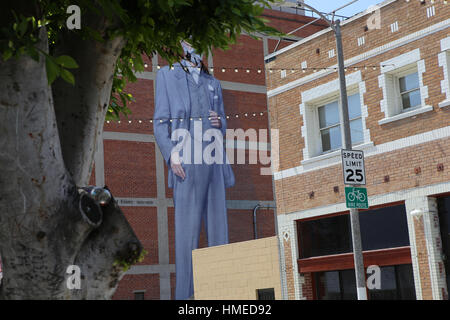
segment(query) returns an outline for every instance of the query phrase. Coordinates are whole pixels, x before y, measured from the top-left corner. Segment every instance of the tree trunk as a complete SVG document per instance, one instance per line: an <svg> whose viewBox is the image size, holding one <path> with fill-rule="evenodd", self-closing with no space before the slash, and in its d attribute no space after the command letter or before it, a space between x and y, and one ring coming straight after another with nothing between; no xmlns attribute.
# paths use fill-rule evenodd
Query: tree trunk
<svg viewBox="0 0 450 320"><path fill-rule="evenodd" d="M3 270L3 277L0 289L0 297L6 299L110 299L124 271L124 267L135 262L142 252L142 247L114 199L105 207L100 208L92 199L80 195L77 187L86 183L85 160L90 167L92 162L86 159L93 158L95 138L102 129L104 104L86 107L83 111L89 113L88 117L98 124L96 128L79 138L84 141L78 146L75 140L66 144L77 146L63 156L54 108L52 90L47 84L44 56L37 63L26 55L18 59L11 59L6 62L0 60L0 252ZM66 268L74 264L81 268L81 289L68 289ZM41 50L48 51L46 30L41 28ZM89 89L79 86L77 94L87 95L100 87ZM94 209L90 212L81 210L80 203L82 198ZM97 102L102 104L110 85L106 83ZM64 160L70 163L70 156L74 157L76 165L67 170ZM103 79L112 79L111 69L107 68ZM92 81L97 83L102 79L96 78ZM88 78L98 73L96 69Z"/></svg>

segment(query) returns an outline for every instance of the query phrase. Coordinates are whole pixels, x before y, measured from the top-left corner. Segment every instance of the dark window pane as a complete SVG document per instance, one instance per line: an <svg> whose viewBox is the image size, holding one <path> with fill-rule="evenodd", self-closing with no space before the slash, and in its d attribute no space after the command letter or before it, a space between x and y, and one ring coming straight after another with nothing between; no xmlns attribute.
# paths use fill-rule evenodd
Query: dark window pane
<svg viewBox="0 0 450 320"><path fill-rule="evenodd" d="M324 128L335 125L340 123L339 110L339 106L337 101L335 101L319 108L319 120L320 128Z"/></svg>
<svg viewBox="0 0 450 320"><path fill-rule="evenodd" d="M349 270L340 271L341 280L342 294L342 299L345 300L357 300L356 281L355 270L351 269Z"/></svg>
<svg viewBox="0 0 450 320"><path fill-rule="evenodd" d="M314 274L316 283L316 287L317 299L322 300L357 300L356 285L356 281L354 269L350 269L350 270L321 272Z"/></svg>
<svg viewBox="0 0 450 320"><path fill-rule="evenodd" d="M336 126L338 127L333 127L329 129L326 129L321 131L322 141L322 151L324 152L332 150L335 150L340 148L342 143L341 139L341 135L340 126Z"/></svg>
<svg viewBox="0 0 450 320"><path fill-rule="evenodd" d="M275 297L274 288L269 288L265 289L259 289L257 290L257 294L258 300L275 300Z"/></svg>
<svg viewBox="0 0 450 320"><path fill-rule="evenodd" d="M380 268L381 288L368 290L369 300L416 300L413 276L412 265L385 266ZM314 277L316 285L316 298L320 300L356 300L357 296L355 270L351 269L346 270L322 272L318 273L314 273Z"/></svg>
<svg viewBox="0 0 450 320"><path fill-rule="evenodd" d="M144 292L135 292L134 295L134 300L144 300Z"/></svg>
<svg viewBox="0 0 450 320"><path fill-rule="evenodd" d="M441 234L442 243L444 255L448 258L444 260L444 263L446 271L447 287L450 288L450 197L447 197L438 199L438 205L439 219Z"/></svg>
<svg viewBox="0 0 450 320"><path fill-rule="evenodd" d="M340 300L341 298L340 280L339 275L339 271L333 271L327 272L315 273L316 285L317 299L322 300Z"/></svg>
<svg viewBox="0 0 450 320"><path fill-rule="evenodd" d="M416 300L412 266L410 263L406 265L388 266L380 267L381 275L381 289L373 289L369 290L369 300Z"/></svg>
<svg viewBox="0 0 450 320"><path fill-rule="evenodd" d="M403 94L402 95L402 103L403 109L406 109L416 107L421 105L421 98L420 91L418 90Z"/></svg>
<svg viewBox="0 0 450 320"><path fill-rule="evenodd" d="M409 265L400 265L396 266L396 273L398 288L398 298L402 300L416 300L416 297L414 281L412 265L408 264Z"/></svg>
<svg viewBox="0 0 450 320"><path fill-rule="evenodd" d="M348 97L348 102L349 118L352 119L357 118L361 116L361 102L359 93L358 93Z"/></svg>
<svg viewBox="0 0 450 320"><path fill-rule="evenodd" d="M317 256L322 256L334 254L347 253L352 251L352 247L350 237L349 218L348 214L335 217L306 221L298 221L298 235L301 258L307 258Z"/></svg>
<svg viewBox="0 0 450 320"><path fill-rule="evenodd" d="M442 198L438 199L438 207L441 223L440 221L441 227L445 227L449 234L444 234L444 236L449 236L450 234L450 218L449 220L450 214L450 197L444 197L446 198Z"/></svg>
<svg viewBox="0 0 450 320"><path fill-rule="evenodd" d="M352 251L351 238L351 234L348 215L341 215L339 216L306 221L298 221L299 254L301 259L312 257L336 254L347 253ZM360 224L362 240L362 246L364 251L409 246L409 237L406 217L406 213L404 205L388 207L366 211L360 213Z"/></svg>
<svg viewBox="0 0 450 320"><path fill-rule="evenodd" d="M400 91L403 92L419 88L419 77L417 72L415 72L399 79L400 85Z"/></svg>
<svg viewBox="0 0 450 320"><path fill-rule="evenodd" d="M365 211L360 213L360 225L362 241L362 246L364 251L398 247L409 246L409 237L407 224L406 211L404 205L398 205L400 206L386 207L374 210Z"/></svg>
<svg viewBox="0 0 450 320"><path fill-rule="evenodd" d="M397 293L396 274L394 266L389 266L380 268L381 273L380 275L381 281L381 285L380 289L373 289L369 290L369 300L397 300Z"/></svg>

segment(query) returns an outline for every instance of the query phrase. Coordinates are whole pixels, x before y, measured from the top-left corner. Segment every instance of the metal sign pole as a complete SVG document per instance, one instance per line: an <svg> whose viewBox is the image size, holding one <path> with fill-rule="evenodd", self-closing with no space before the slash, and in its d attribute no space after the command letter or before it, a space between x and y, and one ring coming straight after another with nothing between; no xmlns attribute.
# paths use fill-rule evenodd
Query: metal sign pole
<svg viewBox="0 0 450 320"><path fill-rule="evenodd" d="M344 60L341 30L339 19L334 24L334 29L336 37L337 49L338 69L340 85L340 95L341 131L343 139L343 145L346 150L352 150L351 134L348 107L348 99L347 95L345 73ZM353 248L357 293L358 300L367 300L366 284L362 250L360 226L358 209L350 209L350 218Z"/></svg>
<svg viewBox="0 0 450 320"><path fill-rule="evenodd" d="M348 101L346 85L343 48L340 21L338 20L335 22L331 21L320 12L313 7L302 2L297 2L297 6L301 8L308 8L320 16L324 21L328 22L334 32L336 37L338 68L340 87L340 102L341 130L344 149L352 150L351 134L348 107ZM361 237L359 219L359 214L358 209L350 209L350 218L352 238L354 258L357 292L358 300L367 300L366 284L361 241ZM334 20L334 16L335 12L349 5L358 1L359 0L351 0L350 2L332 12Z"/></svg>

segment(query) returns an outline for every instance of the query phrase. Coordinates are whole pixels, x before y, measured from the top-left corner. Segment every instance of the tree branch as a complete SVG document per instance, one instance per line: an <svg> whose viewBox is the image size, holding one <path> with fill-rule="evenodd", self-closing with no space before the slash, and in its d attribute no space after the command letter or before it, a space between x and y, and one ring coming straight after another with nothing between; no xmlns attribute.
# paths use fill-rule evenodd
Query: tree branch
<svg viewBox="0 0 450 320"><path fill-rule="evenodd" d="M62 41L55 49L54 55L69 55L77 61L79 68L71 70L75 78L75 87L58 78L53 85L53 95L56 115L64 160L67 168L78 186L86 186L90 177L98 138L102 136L104 122L110 99L114 73L117 60L126 41L121 37L106 40L102 43L89 39L83 39L79 33L67 31ZM109 23L103 19L92 14L84 14L83 19L83 24L101 32Z"/></svg>

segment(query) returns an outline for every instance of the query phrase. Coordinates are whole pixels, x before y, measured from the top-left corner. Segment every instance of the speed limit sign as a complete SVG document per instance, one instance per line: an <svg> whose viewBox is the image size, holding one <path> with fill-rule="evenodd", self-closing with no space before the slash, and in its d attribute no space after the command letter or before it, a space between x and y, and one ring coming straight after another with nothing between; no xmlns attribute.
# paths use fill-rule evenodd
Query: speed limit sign
<svg viewBox="0 0 450 320"><path fill-rule="evenodd" d="M366 180L364 162L364 155L363 151L353 150L342 150L341 153L342 159L342 163L344 179L344 184L349 185L366 185Z"/></svg>

